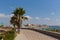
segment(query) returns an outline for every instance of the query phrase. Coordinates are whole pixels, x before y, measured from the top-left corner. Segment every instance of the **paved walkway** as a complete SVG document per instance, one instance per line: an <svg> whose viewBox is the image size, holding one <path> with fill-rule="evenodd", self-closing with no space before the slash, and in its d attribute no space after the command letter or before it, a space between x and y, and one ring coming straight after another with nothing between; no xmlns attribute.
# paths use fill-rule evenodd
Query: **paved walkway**
<svg viewBox="0 0 60 40"><path fill-rule="evenodd" d="M31 30L26 30L22 29L20 34L17 34L16 38L14 39L17 40L58 40L58 39L45 35L41 33L36 32Z"/></svg>

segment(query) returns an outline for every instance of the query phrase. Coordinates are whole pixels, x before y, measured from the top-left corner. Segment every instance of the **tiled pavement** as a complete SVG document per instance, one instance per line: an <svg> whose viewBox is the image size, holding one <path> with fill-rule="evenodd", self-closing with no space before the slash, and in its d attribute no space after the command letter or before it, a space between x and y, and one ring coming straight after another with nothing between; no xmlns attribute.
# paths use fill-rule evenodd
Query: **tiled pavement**
<svg viewBox="0 0 60 40"><path fill-rule="evenodd" d="M36 32L31 30L27 30L21 29L21 33L19 35L18 33L15 39L16 40L58 40L58 39L51 37L41 33Z"/></svg>

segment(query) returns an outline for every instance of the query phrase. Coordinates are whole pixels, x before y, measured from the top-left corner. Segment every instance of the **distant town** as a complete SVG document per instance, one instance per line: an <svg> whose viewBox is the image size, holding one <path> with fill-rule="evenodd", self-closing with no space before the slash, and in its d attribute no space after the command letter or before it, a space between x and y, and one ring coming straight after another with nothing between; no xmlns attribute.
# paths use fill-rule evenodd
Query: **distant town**
<svg viewBox="0 0 60 40"><path fill-rule="evenodd" d="M23 26L26 26L24 27L33 28L41 28L39 29L44 28L48 28L48 25L44 25L36 24L27 24Z"/></svg>

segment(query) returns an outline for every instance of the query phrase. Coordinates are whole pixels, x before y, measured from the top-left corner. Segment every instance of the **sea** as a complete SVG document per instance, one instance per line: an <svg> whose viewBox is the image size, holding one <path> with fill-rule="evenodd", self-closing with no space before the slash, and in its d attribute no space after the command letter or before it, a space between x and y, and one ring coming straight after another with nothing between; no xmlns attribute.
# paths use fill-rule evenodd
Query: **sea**
<svg viewBox="0 0 60 40"><path fill-rule="evenodd" d="M48 28L53 29L55 29L60 30L60 26L48 26Z"/></svg>
<svg viewBox="0 0 60 40"><path fill-rule="evenodd" d="M48 29L54 30L52 29L56 30L60 30L60 26L48 26L48 28L38 28L36 29L43 30L50 30Z"/></svg>

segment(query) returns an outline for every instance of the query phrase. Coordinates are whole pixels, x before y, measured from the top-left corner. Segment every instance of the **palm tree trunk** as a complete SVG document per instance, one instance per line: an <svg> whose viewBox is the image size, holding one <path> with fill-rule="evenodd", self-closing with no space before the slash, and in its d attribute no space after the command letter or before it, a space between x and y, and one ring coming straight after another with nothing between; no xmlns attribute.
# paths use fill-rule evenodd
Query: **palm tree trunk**
<svg viewBox="0 0 60 40"><path fill-rule="evenodd" d="M23 16L19 15L19 22L18 20L19 24L18 29L18 33L20 33L20 30L22 26L22 17Z"/></svg>

